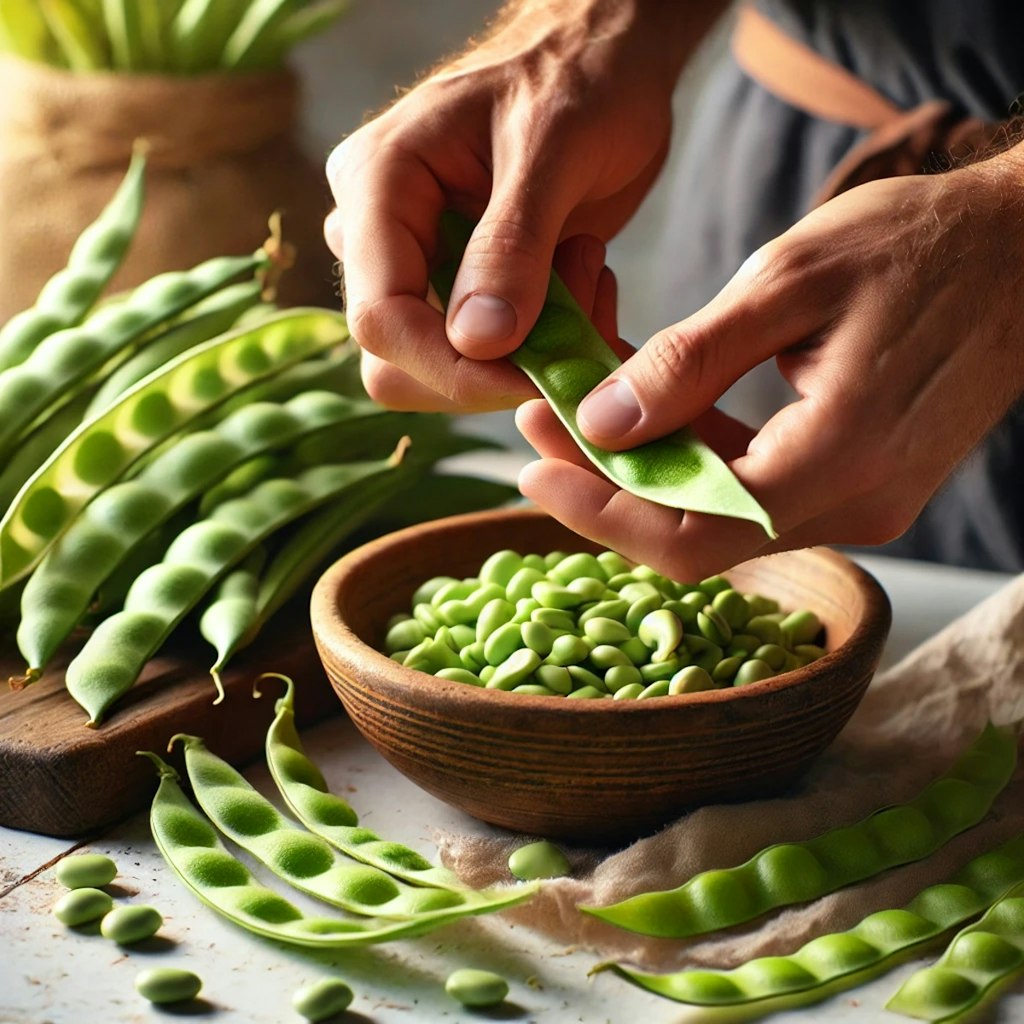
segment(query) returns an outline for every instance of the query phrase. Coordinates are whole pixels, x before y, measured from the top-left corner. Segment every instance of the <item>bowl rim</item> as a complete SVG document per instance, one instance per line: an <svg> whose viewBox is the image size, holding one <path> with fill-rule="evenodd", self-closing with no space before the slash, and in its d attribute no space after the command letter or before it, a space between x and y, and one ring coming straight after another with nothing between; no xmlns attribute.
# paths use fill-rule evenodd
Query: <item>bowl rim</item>
<svg viewBox="0 0 1024 1024"><path fill-rule="evenodd" d="M664 713L664 709L691 707L757 699L812 682L844 659L852 648L884 643L891 624L891 603L885 590L871 573L832 547L816 546L777 552L754 557L721 572L725 575L746 564L795 556L821 557L853 581L864 595L865 613L843 645L804 667L739 687L732 686L686 694L660 696L655 700L567 700L467 685L404 666L365 642L339 614L335 595L345 578L380 553L409 538L464 529L506 518L558 521L536 507L514 507L459 514L409 526L361 544L332 563L317 580L310 599L310 622L317 645L328 650L337 661L352 662L345 648L352 648L393 685L486 706L500 700L511 700L515 708L567 715L603 713L640 715ZM581 537L584 543L597 543Z"/></svg>

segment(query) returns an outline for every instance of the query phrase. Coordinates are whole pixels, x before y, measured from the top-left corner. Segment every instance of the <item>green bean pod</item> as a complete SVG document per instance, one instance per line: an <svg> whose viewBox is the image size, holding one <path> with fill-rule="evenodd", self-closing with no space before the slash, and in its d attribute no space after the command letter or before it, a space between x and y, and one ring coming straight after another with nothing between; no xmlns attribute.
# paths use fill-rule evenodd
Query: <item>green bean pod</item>
<svg viewBox="0 0 1024 1024"><path fill-rule="evenodd" d="M769 515L745 489L721 458L688 428L625 451L611 452L593 445L577 426L576 412L584 397L621 364L561 280L552 272L544 308L521 346L508 357L534 382L585 455L615 484L641 498L674 508L748 519L760 524L771 538L776 536ZM434 282L438 292L446 301L454 279L458 255L462 253L472 231L469 223L449 213L442 218L441 231L455 260L436 274Z"/></svg>
<svg viewBox="0 0 1024 1024"><path fill-rule="evenodd" d="M113 196L94 222L84 229L72 248L66 266L43 285L33 306L11 318L0 330L0 373L23 363L44 339L53 334L78 325L95 303L119 267L135 234L142 211L146 159L143 147L137 147L124 178Z"/></svg>
<svg viewBox="0 0 1024 1024"><path fill-rule="evenodd" d="M381 920L372 918L307 916L277 892L259 883L241 861L229 854L212 825L194 808L179 787L177 773L153 753L139 752L153 760L161 779L151 806L150 819L152 835L166 863L189 890L212 910L250 932L292 945L319 948L343 948L420 935L466 916L462 906L417 919ZM518 890L508 905L526 898L530 893Z"/></svg>
<svg viewBox="0 0 1024 1024"><path fill-rule="evenodd" d="M123 609L101 622L66 669L65 681L69 694L90 714L89 725L97 725L113 704L134 684L145 665L179 623L227 571L275 531L331 499L347 487L378 474L392 473L401 461L405 446L402 442L390 459L319 466L294 479L266 480L247 497L236 499L216 508L209 518L195 522L174 539L161 562L144 570L127 593Z"/></svg>
<svg viewBox="0 0 1024 1024"><path fill-rule="evenodd" d="M200 633L215 647L216 659L210 670L215 682L231 657L254 640L267 622L339 545L374 514L394 494L407 492L410 478L400 474L368 480L350 489L299 526L275 553L264 573L257 569L246 573L242 570L227 577L200 618Z"/></svg>
<svg viewBox="0 0 1024 1024"><path fill-rule="evenodd" d="M183 429L200 414L219 405L244 386L275 375L283 369L343 341L348 336L344 318L327 310L296 308L272 317L260 325L222 335L183 354L159 371L137 383L100 414L78 427L25 484L0 521L0 590L28 573L69 525L78 511L105 487L117 480L148 452Z"/></svg>
<svg viewBox="0 0 1024 1024"><path fill-rule="evenodd" d="M150 332L195 303L220 289L237 277L254 272L268 263L262 250L250 256L217 257L184 272L172 271L153 277L132 291L124 301L101 308L83 324L59 331L46 337L21 364L0 373L0 455L6 455L33 421L49 407L56 406L74 396L77 388L95 372Z"/></svg>
<svg viewBox="0 0 1024 1024"><path fill-rule="evenodd" d="M269 673L260 678L278 678L286 684L286 693L275 703L275 717L267 733L265 747L267 764L279 792L286 805L306 828L349 856L382 869L394 876L415 884L461 892L467 889L454 873L443 867L436 867L414 850L398 843L383 840L371 830L358 826L356 814L345 800L331 792L321 771L304 751L295 726L293 682L287 677Z"/></svg>
<svg viewBox="0 0 1024 1024"><path fill-rule="evenodd" d="M141 347L137 352L105 377L90 401L85 418L95 416L136 383L186 351L230 329L244 312L253 308L259 300L262 289L260 281L250 280L227 286L194 305L183 316Z"/></svg>
<svg viewBox="0 0 1024 1024"><path fill-rule="evenodd" d="M106 67L107 55L104 42L89 19L89 12L74 0L39 0L39 12L58 46L68 68L74 71L95 71Z"/></svg>
<svg viewBox="0 0 1024 1024"><path fill-rule="evenodd" d="M1024 966L1024 883L1016 886L991 906L980 920L966 927L954 937L941 957L935 964L919 970L909 977L886 1005L886 1009L914 1018L931 1021L949 1021L976 1007L995 986L1021 971Z"/></svg>
<svg viewBox="0 0 1024 1024"><path fill-rule="evenodd" d="M91 398L90 392L83 392L57 410L50 416L34 424L31 430L21 438L17 450L13 452L0 473L0 510L7 509L23 486L60 445L81 423Z"/></svg>
<svg viewBox="0 0 1024 1024"><path fill-rule="evenodd" d="M340 428L331 435L342 445L347 431L356 438L367 430L369 421L384 423L393 415L370 403L321 392L307 392L282 405L266 402L242 407L211 430L190 434L149 462L137 478L117 483L101 491L76 517L55 544L51 546L27 582L21 598L21 618L17 637L19 649L28 664L25 681L36 679L59 647L86 613L95 594L146 537L202 495L217 491L219 478L247 460L277 446L296 442L331 425Z"/></svg>
<svg viewBox="0 0 1024 1024"><path fill-rule="evenodd" d="M847 986L858 983L864 972L891 967L898 955L922 946L979 914L1012 887L1024 881L1024 836L1020 836L972 860L948 881L924 889L904 908L873 912L848 931L816 937L791 955L758 958L726 971L690 969L668 974L653 974L610 962L598 965L591 973L610 969L645 990L684 1003L705 1006L755 1006L762 1001L764 1014L780 1009L781 998L803 993L802 1004L817 993L820 999L832 994L847 980Z"/></svg>
<svg viewBox="0 0 1024 1024"><path fill-rule="evenodd" d="M516 889L490 893L409 885L376 867L341 856L326 840L290 822L231 766L208 750L199 737L180 735L172 738L171 745L180 740L184 745L187 770L195 799L216 828L291 886L315 898L352 913L391 919L427 919L441 914L448 921L457 907L466 916L495 911L522 901L523 893Z"/></svg>
<svg viewBox="0 0 1024 1024"><path fill-rule="evenodd" d="M1014 772L1017 758L1017 728L997 727L990 723L944 775L932 781L909 803L881 809L855 825L836 828L804 842L772 845L737 867L702 872L674 890L638 894L611 906L579 908L618 927L648 935L677 938L701 934L752 920L773 909L810 901L896 866L922 859L935 851L955 835L979 823Z"/></svg>

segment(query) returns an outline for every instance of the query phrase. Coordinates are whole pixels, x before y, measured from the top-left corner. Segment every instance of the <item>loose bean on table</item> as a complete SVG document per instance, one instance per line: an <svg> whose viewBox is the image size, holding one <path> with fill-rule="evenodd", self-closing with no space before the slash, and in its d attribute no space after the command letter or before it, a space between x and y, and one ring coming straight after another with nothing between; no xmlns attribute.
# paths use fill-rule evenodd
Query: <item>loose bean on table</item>
<svg viewBox="0 0 1024 1024"><path fill-rule="evenodd" d="M68 889L89 888L99 888L110 883L117 876L117 864L106 855L85 853L69 855L60 861L55 870L56 879Z"/></svg>

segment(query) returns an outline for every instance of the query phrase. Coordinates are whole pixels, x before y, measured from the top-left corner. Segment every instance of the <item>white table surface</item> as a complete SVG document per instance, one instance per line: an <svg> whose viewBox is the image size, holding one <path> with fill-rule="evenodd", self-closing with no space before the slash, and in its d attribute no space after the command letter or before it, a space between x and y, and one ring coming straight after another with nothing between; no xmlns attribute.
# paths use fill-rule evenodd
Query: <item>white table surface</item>
<svg viewBox="0 0 1024 1024"><path fill-rule="evenodd" d="M559 947L537 934L494 917L472 919L419 939L329 955L307 953L260 939L221 920L187 893L164 865L149 836L144 812L82 846L114 857L121 871L114 888L117 900L153 903L165 915L164 942L145 950L123 950L99 936L69 932L49 912L60 890L51 866L76 846L73 842L0 829L0 1023L5 1024L130 1024L187 1015L234 1024L278 1024L301 1020L290 1008L290 996L299 985L331 972L346 978L358 994L350 1012L338 1020L385 1022L481 1020L537 1021L543 1024L659 1024L697 1019L688 1009L636 989L611 974L586 977L599 955ZM488 829L416 789L383 761L340 716L307 731L303 738L311 755L320 762L332 787L348 795L367 826L433 856L431 829ZM1006 576L872 557L857 557L887 588L894 608L894 624L883 664L890 664L1004 583ZM806 1024L817 1021L857 1024L900 1019L883 1011L884 1002L915 965L912 961L872 982L811 1007L778 1013L770 1019L778 1024ZM151 965L179 965L198 971L205 983L199 1004L177 1012L152 1008L132 988L136 971ZM509 1004L493 1011L467 1011L443 993L443 980L452 969L466 964L497 970L511 981ZM1024 986L1020 982L982 1019L990 1024L1024 1024ZM246 772L253 784L269 793L269 778L260 765ZM17 779L4 778L0 784L17 786Z"/></svg>

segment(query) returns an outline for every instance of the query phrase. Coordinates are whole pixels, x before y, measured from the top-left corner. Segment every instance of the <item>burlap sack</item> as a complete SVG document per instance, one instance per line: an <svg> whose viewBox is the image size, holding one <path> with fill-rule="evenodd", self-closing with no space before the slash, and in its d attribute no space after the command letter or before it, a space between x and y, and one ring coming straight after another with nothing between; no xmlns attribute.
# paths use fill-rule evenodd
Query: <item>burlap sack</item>
<svg viewBox="0 0 1024 1024"><path fill-rule="evenodd" d="M1024 718L1024 579L1022 575L875 679L856 713L798 790L775 799L701 808L658 833L616 852L570 849L575 876L547 883L538 898L504 915L550 936L555 942L590 949L599 959L618 959L658 971L696 965L727 968L753 957L791 952L816 935L849 928L869 912L906 903L923 887L943 880L973 857L1024 831L1024 763L983 821L922 862L901 867L812 903L775 912L749 924L690 940L653 939L619 930L577 910L577 904L604 906L638 892L673 888L700 870L739 864L769 844L807 839L829 828L856 822L883 804L905 801L946 768L990 719L1001 725ZM478 885L510 880L505 866L509 852L524 840L516 836L447 835L439 838L443 859L464 878Z"/></svg>
<svg viewBox="0 0 1024 1024"><path fill-rule="evenodd" d="M297 135L300 95L297 79L291 72L187 77L101 72L76 74L4 56L0 68L0 323L32 303L42 284L64 264L73 242L113 194L126 168L135 138L146 138L150 144L145 207L141 226L124 267L111 285L113 292L136 284L161 271L186 268L209 257L250 252L265 240L269 214L283 210L285 237L298 247L298 262L282 284L280 299L289 303L333 303L332 257L323 240L322 222L331 205L321 161L304 154Z"/></svg>

